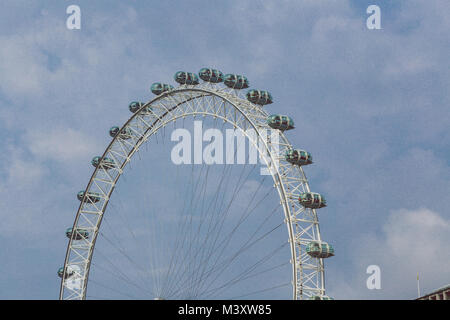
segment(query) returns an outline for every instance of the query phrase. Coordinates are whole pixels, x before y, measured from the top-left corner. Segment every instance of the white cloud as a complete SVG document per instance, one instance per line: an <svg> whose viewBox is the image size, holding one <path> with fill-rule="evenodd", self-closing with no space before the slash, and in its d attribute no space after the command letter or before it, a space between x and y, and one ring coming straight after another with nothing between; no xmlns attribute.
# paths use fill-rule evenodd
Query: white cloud
<svg viewBox="0 0 450 320"><path fill-rule="evenodd" d="M17 36L2 36L0 39L2 45L0 49L0 67L2 70L2 77L0 77L0 88L11 96L23 94L30 94L35 95L41 92L42 88L42 79L46 74L44 64L44 56L34 46L29 43L25 37Z"/></svg>
<svg viewBox="0 0 450 320"><path fill-rule="evenodd" d="M8 169L9 181L10 184L27 185L36 182L40 180L44 174L44 169L41 165L37 164L32 161L28 161L21 159L17 159L12 161L11 165Z"/></svg>
<svg viewBox="0 0 450 320"><path fill-rule="evenodd" d="M418 271L420 275L422 294L433 290L450 283L450 251L448 247L450 240L450 220L443 215L425 208L413 210L402 209L391 212L381 229L380 233L371 233L353 242L352 257L353 277L328 280L333 286L332 292L338 299L413 299L417 297L416 276ZM365 273L368 265L379 265L381 269L381 290L368 290L365 285L369 275Z"/></svg>
<svg viewBox="0 0 450 320"><path fill-rule="evenodd" d="M14 145L10 142L5 143L4 151L0 157L0 176L4 176L4 180L0 182L0 188L6 190L11 189L20 190L35 186L44 176L46 172L46 168L38 161L29 156L29 154L23 149Z"/></svg>
<svg viewBox="0 0 450 320"><path fill-rule="evenodd" d="M32 154L42 159L49 159L64 163L81 161L103 152L104 147L101 146L96 139L82 132L69 128L52 128L54 129L43 131L35 131L28 133L27 140L30 150Z"/></svg>

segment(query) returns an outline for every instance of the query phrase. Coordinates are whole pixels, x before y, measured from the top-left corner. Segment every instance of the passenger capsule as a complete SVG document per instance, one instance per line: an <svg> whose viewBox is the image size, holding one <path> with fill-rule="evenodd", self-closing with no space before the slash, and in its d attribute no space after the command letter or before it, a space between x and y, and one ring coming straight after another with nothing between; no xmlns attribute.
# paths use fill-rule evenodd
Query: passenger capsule
<svg viewBox="0 0 450 320"><path fill-rule="evenodd" d="M174 76L175 81L179 83L180 84L195 85L199 84L198 76L196 74L188 72L180 71L178 71Z"/></svg>
<svg viewBox="0 0 450 320"><path fill-rule="evenodd" d="M157 82L158 83L153 83L151 87L151 91L156 95L159 95L163 93L164 92L169 91L174 89L174 87L173 86L168 84L164 84Z"/></svg>
<svg viewBox="0 0 450 320"><path fill-rule="evenodd" d="M271 95L268 91L251 89L246 93L247 100L253 103L260 105L264 105L273 103L273 100Z"/></svg>
<svg viewBox="0 0 450 320"><path fill-rule="evenodd" d="M79 229L75 229L75 232L73 232L73 228L69 228L67 229L66 230L66 234L67 238L74 240L81 240L89 237L89 233L87 230L78 228Z"/></svg>
<svg viewBox="0 0 450 320"><path fill-rule="evenodd" d="M317 258L328 258L334 256L334 248L326 242L312 241L307 244L306 249L306 253L312 257Z"/></svg>
<svg viewBox="0 0 450 320"><path fill-rule="evenodd" d="M326 201L324 197L320 194L311 192L308 192L300 194L299 201L302 206L306 208L318 209L319 208L326 207Z"/></svg>
<svg viewBox="0 0 450 320"><path fill-rule="evenodd" d="M100 201L100 194L96 193L88 193L86 196L86 198L84 197L85 193L84 191L80 191L79 193L78 191L77 197L79 201L82 201L86 203L96 203Z"/></svg>
<svg viewBox="0 0 450 320"><path fill-rule="evenodd" d="M291 149L286 151L285 158L286 161L294 165L296 165L300 166L312 164L312 157L310 153L303 150L297 150Z"/></svg>
<svg viewBox="0 0 450 320"><path fill-rule="evenodd" d="M68 268L67 267L65 276L64 278L66 279L74 275L74 271L70 268ZM64 274L64 267L62 267L58 269L57 273L60 278L62 278Z"/></svg>
<svg viewBox="0 0 450 320"><path fill-rule="evenodd" d="M135 113L145 104L142 102L138 102L134 101L132 102L131 102L129 106L129 110L133 113ZM151 107L147 107L145 111L145 112L150 113L151 113L152 109Z"/></svg>
<svg viewBox="0 0 450 320"><path fill-rule="evenodd" d="M122 129L122 130L120 133L119 137L124 140L130 139L132 135L130 129L126 127L127 128ZM119 133L120 129L118 126L114 126L110 128L109 133L111 137L116 137Z"/></svg>
<svg viewBox="0 0 450 320"><path fill-rule="evenodd" d="M216 69L202 68L199 72L199 76L202 80L207 82L216 83L223 82L224 78L224 76L222 72Z"/></svg>
<svg viewBox="0 0 450 320"><path fill-rule="evenodd" d="M111 159L107 158L103 158L103 160L101 156L96 156L91 160L91 164L96 168L100 166L101 169L105 169L106 170L111 169L115 167L115 162Z"/></svg>
<svg viewBox="0 0 450 320"><path fill-rule="evenodd" d="M292 119L288 116L275 114L268 117L267 122L267 123L270 127L274 129L278 129L282 131L289 130L294 128L294 123Z"/></svg>
<svg viewBox="0 0 450 320"><path fill-rule="evenodd" d="M334 299L328 296L324 295L323 296L315 295L316 296L312 296L308 299L311 300L334 300Z"/></svg>
<svg viewBox="0 0 450 320"><path fill-rule="evenodd" d="M136 113L144 104L145 103L134 101L129 104L129 109L132 113Z"/></svg>
<svg viewBox="0 0 450 320"><path fill-rule="evenodd" d="M232 74L228 74L224 76L224 84L230 88L235 89L244 89L249 87L249 83L247 78L245 76Z"/></svg>

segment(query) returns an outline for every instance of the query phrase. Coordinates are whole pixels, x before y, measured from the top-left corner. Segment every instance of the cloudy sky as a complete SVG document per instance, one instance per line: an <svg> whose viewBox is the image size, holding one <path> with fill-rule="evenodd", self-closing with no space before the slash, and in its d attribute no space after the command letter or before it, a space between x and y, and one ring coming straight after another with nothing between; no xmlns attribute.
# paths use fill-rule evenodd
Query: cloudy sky
<svg viewBox="0 0 450 320"><path fill-rule="evenodd" d="M74 194L85 186L92 171L89 159L103 151L110 138L105 132L111 125L123 123L130 114L126 107L131 100L150 100L149 86L156 81L171 83L174 72L184 70L196 72L207 65L228 73L245 74L253 87L268 89L276 101L270 108L295 118L296 130L287 136L292 144L310 150L316 162L305 170L313 190L326 194L329 206L320 211L321 231L324 238L335 246L336 256L326 261L327 293L337 299L412 299L417 296L416 277L419 271L422 294L450 283L450 220L447 205L450 200L450 89L449 58L450 2L446 0L262 1L94 1L44 1L2 0L0 6L0 221L0 299L54 299L58 297L59 281L55 272L63 261L67 242L62 231L72 224L78 204ZM66 8L73 3L81 7L81 30L68 30ZM381 9L381 30L368 30L366 7L376 3ZM367 290L368 265L378 265L381 270L381 290Z"/></svg>

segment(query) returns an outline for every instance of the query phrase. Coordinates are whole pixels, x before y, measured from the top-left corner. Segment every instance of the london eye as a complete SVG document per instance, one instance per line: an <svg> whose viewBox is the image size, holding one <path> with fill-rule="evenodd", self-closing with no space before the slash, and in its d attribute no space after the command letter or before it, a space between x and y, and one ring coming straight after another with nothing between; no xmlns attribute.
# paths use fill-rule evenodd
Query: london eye
<svg viewBox="0 0 450 320"><path fill-rule="evenodd" d="M68 243L64 265L57 271L61 281L59 298L66 300L117 298L144 299L227 299L254 298L331 299L326 295L324 259L334 256L334 248L322 239L317 212L328 204L322 194L311 191L303 168L313 163L311 154L302 147L291 145L286 137L293 132L302 131L301 125L296 127L292 118L277 112L267 112L274 100L268 90L250 89L245 75L225 74L216 69L202 68L198 74L180 71L173 76L178 86L157 82L150 87L154 95L148 102L134 101L128 105L132 116L121 125L113 125L109 131L111 141L105 150L92 158L93 172L85 188L76 194L79 204L73 223L65 232ZM170 159L170 133L177 129L193 132L198 129L199 122L212 133L208 138L212 143L214 135L229 129L235 144L225 152L226 164L212 164L195 158L189 163L173 163ZM239 144L245 141L254 149L261 163L254 163L254 154L239 155ZM261 164L265 166L265 174L261 174Z"/></svg>

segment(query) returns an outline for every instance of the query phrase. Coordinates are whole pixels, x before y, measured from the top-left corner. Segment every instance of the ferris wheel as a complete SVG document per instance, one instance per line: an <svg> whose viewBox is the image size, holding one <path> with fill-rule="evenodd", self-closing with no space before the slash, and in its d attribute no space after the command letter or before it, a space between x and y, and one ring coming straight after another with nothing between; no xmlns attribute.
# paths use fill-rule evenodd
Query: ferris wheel
<svg viewBox="0 0 450 320"><path fill-rule="evenodd" d="M269 91L250 89L246 76L231 74L224 74L218 70L203 67L198 74L180 71L174 75L177 86L155 82L150 88L155 97L146 103L137 101L130 103L131 117L121 126L114 126L108 131L112 139L102 155L96 156L91 160L94 170L85 189L76 194L80 203L72 227L66 230L66 236L69 240L64 265L57 271L61 281L59 299L72 300L92 298L104 298L108 291L112 297L167 299L262 298L261 293L283 292L293 299L330 299L325 293L324 259L334 255L334 248L321 238L317 210L326 206L326 199L320 193L311 192L303 167L313 163L309 152L293 147L286 138L286 132L294 128L294 120L288 116L268 113L263 109L274 101ZM216 133L226 126L242 135L254 149L265 168L265 174L257 173L258 164L237 164L231 160L229 165L215 166L196 161L189 164L169 164L165 167L159 167L162 160L158 157L169 147L167 131L190 126L199 119L206 122ZM234 144L228 159L236 160L239 146ZM121 185L123 179L129 185Z"/></svg>

